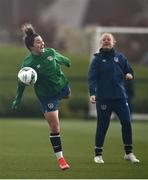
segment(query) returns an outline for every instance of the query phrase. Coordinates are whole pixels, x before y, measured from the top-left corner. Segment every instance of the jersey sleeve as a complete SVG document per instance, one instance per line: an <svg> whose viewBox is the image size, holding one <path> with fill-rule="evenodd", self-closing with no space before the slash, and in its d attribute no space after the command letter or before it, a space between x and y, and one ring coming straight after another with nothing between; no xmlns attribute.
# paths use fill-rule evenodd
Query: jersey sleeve
<svg viewBox="0 0 148 180"><path fill-rule="evenodd" d="M94 58L91 63L89 67L88 74L88 85L90 97L91 96L96 94L96 58Z"/></svg>
<svg viewBox="0 0 148 180"><path fill-rule="evenodd" d="M18 80L17 84L16 93L15 99L20 102L22 98L23 94L24 91L26 86ZM21 65L20 69L21 69L27 65L24 63L24 60L23 63Z"/></svg>
<svg viewBox="0 0 148 180"><path fill-rule="evenodd" d="M68 66L66 67L70 67L71 64L69 59L66 57L62 55L56 51L54 49L55 58L58 64Z"/></svg>
<svg viewBox="0 0 148 180"><path fill-rule="evenodd" d="M24 85L19 82L18 82L17 86L16 95L15 99L20 102L22 98L24 90L25 90L25 85Z"/></svg>

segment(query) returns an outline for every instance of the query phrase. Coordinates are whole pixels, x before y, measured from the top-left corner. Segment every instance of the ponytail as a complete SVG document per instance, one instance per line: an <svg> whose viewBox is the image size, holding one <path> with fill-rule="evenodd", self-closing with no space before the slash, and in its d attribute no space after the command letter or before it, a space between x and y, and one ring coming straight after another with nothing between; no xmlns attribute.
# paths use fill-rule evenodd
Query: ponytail
<svg viewBox="0 0 148 180"><path fill-rule="evenodd" d="M23 37L26 47L30 50L31 47L33 47L34 39L36 37L40 35L38 34L37 34L35 30L31 24L27 23L23 25L22 26L22 31L24 35L24 37Z"/></svg>

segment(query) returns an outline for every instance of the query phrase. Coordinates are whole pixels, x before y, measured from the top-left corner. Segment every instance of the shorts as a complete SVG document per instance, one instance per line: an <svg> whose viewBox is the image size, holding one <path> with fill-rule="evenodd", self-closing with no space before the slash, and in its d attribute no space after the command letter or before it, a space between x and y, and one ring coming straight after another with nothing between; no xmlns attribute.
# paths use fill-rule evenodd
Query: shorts
<svg viewBox="0 0 148 180"><path fill-rule="evenodd" d="M62 89L56 96L52 97L39 97L40 105L41 103L42 110L45 114L45 112L50 112L58 110L60 101L61 100L65 98L70 95L71 91L69 85L65 85L67 86L63 86L65 87L63 88Z"/></svg>

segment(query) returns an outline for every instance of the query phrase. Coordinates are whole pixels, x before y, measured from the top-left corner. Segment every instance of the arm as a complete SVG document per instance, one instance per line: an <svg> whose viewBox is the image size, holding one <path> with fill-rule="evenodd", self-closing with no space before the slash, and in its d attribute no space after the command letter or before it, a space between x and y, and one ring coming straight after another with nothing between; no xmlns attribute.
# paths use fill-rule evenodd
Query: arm
<svg viewBox="0 0 148 180"><path fill-rule="evenodd" d="M12 108L13 109L17 109L19 104L20 104L21 99L25 88L25 85L23 83L19 82L19 79L18 81L16 93L16 95L13 102L12 103L11 109ZM22 64L21 68L26 67L24 66L26 65Z"/></svg>
<svg viewBox="0 0 148 180"><path fill-rule="evenodd" d="M66 57L62 55L54 50L55 56L55 58L58 64L59 63L61 65L66 65L64 66L70 67L71 64L69 59Z"/></svg>
<svg viewBox="0 0 148 180"><path fill-rule="evenodd" d="M23 93L25 88L25 85L21 84L22 83L18 82L16 95L14 101L12 103L12 109L17 109L19 104L20 104L20 102L22 98Z"/></svg>
<svg viewBox="0 0 148 180"><path fill-rule="evenodd" d="M88 76L88 84L89 88L90 100L91 103L95 103L96 99L96 95L95 97L96 91L96 62L95 58L94 58L91 63L89 67Z"/></svg>
<svg viewBox="0 0 148 180"><path fill-rule="evenodd" d="M134 73L132 68L128 62L128 61L124 56L125 62L124 70L125 78L126 80L130 80L134 79Z"/></svg>

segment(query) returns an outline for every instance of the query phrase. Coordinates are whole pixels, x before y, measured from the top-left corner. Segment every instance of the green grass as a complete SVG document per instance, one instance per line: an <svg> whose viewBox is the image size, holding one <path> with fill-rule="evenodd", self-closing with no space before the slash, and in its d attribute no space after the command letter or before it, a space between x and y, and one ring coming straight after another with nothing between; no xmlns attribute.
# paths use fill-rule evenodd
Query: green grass
<svg viewBox="0 0 148 180"><path fill-rule="evenodd" d="M79 121L74 119L72 120L61 120L61 124L64 154L71 167L68 171L62 171L58 168L55 156L54 156L52 148L48 140L48 136L49 132L47 123L41 119L0 119L0 120L0 179L8 179L12 178L17 179L55 179L78 179L86 178L90 179L94 178L101 179L108 178L125 179L148 178L148 158L147 154L148 150L147 136L148 128L148 122L133 122L133 135L135 151L136 154L141 161L138 165L127 162L123 159L124 152L122 147L120 127L119 122L112 121L106 138L104 152L104 158L105 164L101 165L95 164L93 161L94 135L95 133L96 121Z"/></svg>

